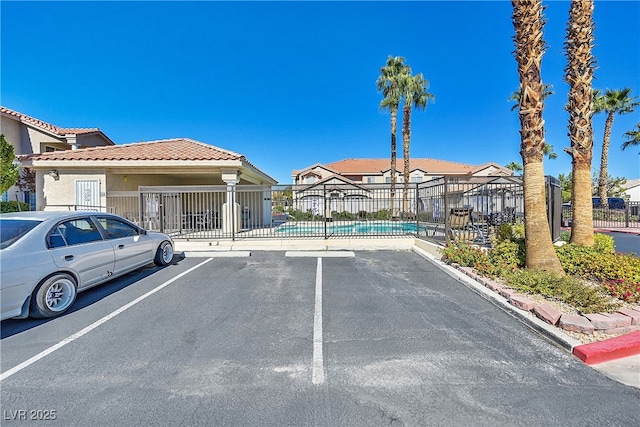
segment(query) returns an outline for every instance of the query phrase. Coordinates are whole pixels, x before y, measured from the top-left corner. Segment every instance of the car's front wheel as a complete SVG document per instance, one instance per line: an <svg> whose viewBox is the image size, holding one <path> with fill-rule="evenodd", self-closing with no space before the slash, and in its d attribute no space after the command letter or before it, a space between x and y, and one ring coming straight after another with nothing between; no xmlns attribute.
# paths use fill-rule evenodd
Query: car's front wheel
<svg viewBox="0 0 640 427"><path fill-rule="evenodd" d="M30 315L36 318L48 318L57 316L63 313L72 305L76 298L77 294L77 286L75 281L70 275L62 273L57 273L43 281L36 289L32 297Z"/></svg>
<svg viewBox="0 0 640 427"><path fill-rule="evenodd" d="M171 243L167 241L163 241L158 248L155 256L154 263L158 266L165 266L170 264L173 259L174 254L173 247Z"/></svg>

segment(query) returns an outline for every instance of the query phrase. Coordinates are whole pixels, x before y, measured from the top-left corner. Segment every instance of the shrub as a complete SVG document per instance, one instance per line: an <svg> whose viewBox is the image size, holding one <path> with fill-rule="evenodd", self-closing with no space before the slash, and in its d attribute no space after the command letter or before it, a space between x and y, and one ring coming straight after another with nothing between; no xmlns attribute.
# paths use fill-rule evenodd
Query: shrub
<svg viewBox="0 0 640 427"><path fill-rule="evenodd" d="M467 267L474 267L479 264L488 262L488 258L486 253L480 249L462 242L457 242L455 243L449 243L445 248L441 249L443 261L450 264L458 264Z"/></svg>
<svg viewBox="0 0 640 427"><path fill-rule="evenodd" d="M566 273L586 279L596 280L602 282L609 280L616 280L620 279L629 283L640 283L640 258L629 254L617 254L614 252L609 252L610 248L607 240L603 238L598 246L586 247L573 244L568 244L555 249L559 259Z"/></svg>
<svg viewBox="0 0 640 427"><path fill-rule="evenodd" d="M524 229L524 225L513 225L506 223L499 226L493 239L492 244L492 248L487 252L487 256L479 260L474 266L480 274L490 277L500 277L516 269L524 267L525 263L525 252Z"/></svg>
<svg viewBox="0 0 640 427"><path fill-rule="evenodd" d="M371 214L371 219L382 220L386 220L391 218L391 210L387 209L383 209L378 211Z"/></svg>
<svg viewBox="0 0 640 427"><path fill-rule="evenodd" d="M599 234L594 234L594 249L601 252L611 253L615 253L615 243L613 237L603 234L597 233ZM560 240L566 242L570 242L571 233L568 231L562 231L560 234Z"/></svg>
<svg viewBox="0 0 640 427"><path fill-rule="evenodd" d="M288 213L293 219L301 221L323 221L323 216L319 214L315 215L309 210L305 212L297 209L290 209Z"/></svg>
<svg viewBox="0 0 640 427"><path fill-rule="evenodd" d="M23 211L29 211L30 207L28 203L21 202L15 201L0 202L0 213L18 212Z"/></svg>
<svg viewBox="0 0 640 427"><path fill-rule="evenodd" d="M514 241L512 240L505 240L496 244L488 253L490 260L494 262L508 265L514 268L523 268L525 264L525 253L524 240L519 240Z"/></svg>
<svg viewBox="0 0 640 427"><path fill-rule="evenodd" d="M344 211L341 212L333 211L332 210L331 215L332 219L337 220L352 220L356 219L356 215L350 212Z"/></svg>
<svg viewBox="0 0 640 427"><path fill-rule="evenodd" d="M613 237L602 234L595 234L593 248L569 243L555 249L567 277L558 277L542 272L534 272L524 269L525 261L524 227L520 225L503 224L496 230L496 234L492 241L493 247L486 252L474 247L461 243L448 245L443 251L443 261L475 268L479 274L492 278L499 277L505 279L510 286L524 291L543 294L548 297L561 299L584 313L609 310L616 305L607 301L606 294L628 303L640 303L640 258L634 255L615 253ZM586 286L583 281L597 282L596 286Z"/></svg>
<svg viewBox="0 0 640 427"><path fill-rule="evenodd" d="M524 224L516 224L504 223L499 226L496 232L496 240L499 241L510 240L515 241L520 239L524 239L525 235L525 231Z"/></svg>
<svg viewBox="0 0 640 427"><path fill-rule="evenodd" d="M436 222L438 221L434 221L433 214L432 212L420 212L418 215L418 221L423 222Z"/></svg>
<svg viewBox="0 0 640 427"><path fill-rule="evenodd" d="M621 304L611 301L604 293L602 288L589 286L577 279L569 276L561 276L549 272L529 269L522 269L513 272L505 277L507 285L515 289L534 294L541 294L545 296L558 299L572 306L582 313L611 312L615 311Z"/></svg>
<svg viewBox="0 0 640 427"><path fill-rule="evenodd" d="M593 249L598 252L602 253L615 254L615 243L613 237L608 235L598 233L594 235L594 244Z"/></svg>
<svg viewBox="0 0 640 427"><path fill-rule="evenodd" d="M605 288L608 292L611 295L626 302L633 303L640 303L640 283L634 283L620 279L614 280L607 280L604 284Z"/></svg>

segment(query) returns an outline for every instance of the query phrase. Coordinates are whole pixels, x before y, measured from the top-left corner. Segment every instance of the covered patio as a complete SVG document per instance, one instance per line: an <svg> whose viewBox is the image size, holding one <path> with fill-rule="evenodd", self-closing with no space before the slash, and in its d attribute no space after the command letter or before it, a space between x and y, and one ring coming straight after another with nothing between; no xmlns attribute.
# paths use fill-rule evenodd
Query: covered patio
<svg viewBox="0 0 640 427"><path fill-rule="evenodd" d="M187 138L180 138L130 144L35 154L20 157L21 166L36 171L36 210L77 209L107 210L125 217L150 229L164 217L160 212L173 210L178 216L171 215L179 224L166 224L175 228L217 227L229 232L241 226L244 204L240 209L241 200L236 199L236 185L261 187L275 185L276 181L247 160L244 155ZM208 199L197 188L216 188L216 196ZM190 194L179 199L170 197L171 193ZM190 187L190 193L183 192ZM263 214L263 210L253 212Z"/></svg>

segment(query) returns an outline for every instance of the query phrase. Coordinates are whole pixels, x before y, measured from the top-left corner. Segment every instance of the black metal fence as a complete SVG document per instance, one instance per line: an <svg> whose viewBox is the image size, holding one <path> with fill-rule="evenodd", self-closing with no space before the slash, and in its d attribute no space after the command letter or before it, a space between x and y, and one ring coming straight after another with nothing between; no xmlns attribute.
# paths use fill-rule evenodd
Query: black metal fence
<svg viewBox="0 0 640 427"><path fill-rule="evenodd" d="M449 219L452 209L470 209L473 228L482 230L484 237L491 236L500 225L506 223L514 224L524 222L524 202L522 176L459 177L436 177L423 183L409 183L405 192L403 183L398 183L394 189L388 184L347 183L342 180L304 185L256 186L200 186L144 187L132 192L111 192L107 194L107 206L99 209L119 214L147 229L165 232L178 239L305 238L417 237L442 242L452 236ZM626 202L624 209L594 208L594 228L640 228L639 214L640 202ZM571 225L571 207L562 206L561 214L553 197L548 198L549 222L554 224L560 215L564 227ZM88 208L73 205L74 210Z"/></svg>
<svg viewBox="0 0 640 427"><path fill-rule="evenodd" d="M406 236L416 235L417 224L415 212L417 184L411 185L406 199L392 194L389 185L325 184L316 185L256 186L147 187L142 187L139 192L111 194L107 197L109 210L126 217L147 229L164 231L177 239L251 238L330 237ZM402 202L412 206L405 212L401 208ZM401 187L396 193L402 195Z"/></svg>
<svg viewBox="0 0 640 427"><path fill-rule="evenodd" d="M640 202L633 202L627 201L621 205L609 208L597 207L593 207L593 224L594 228L618 229L625 228L640 228ZM572 218L571 205L563 205L562 212L562 225L566 227L571 226Z"/></svg>
<svg viewBox="0 0 640 427"><path fill-rule="evenodd" d="M450 228L450 216L452 209L466 208L471 210L472 227L482 232L485 241L492 235L499 226L505 223L515 224L523 221L524 215L523 178L516 176L487 176L485 177L440 177L418 185L419 215L420 223L424 225L424 229L419 229L418 236L444 242L452 235Z"/></svg>
<svg viewBox="0 0 640 427"><path fill-rule="evenodd" d="M254 186L142 187L138 192L111 193L107 195L107 210L126 217L147 229L168 232L176 239L298 238L418 237L443 241L448 235L448 220L451 209L467 207L472 210L474 223L489 232L495 227L505 222L514 223L522 220L523 212L522 181L520 177L502 177L437 177L424 183L410 183L406 187L400 182L393 189L390 184L378 184L346 183L342 180L304 185Z"/></svg>

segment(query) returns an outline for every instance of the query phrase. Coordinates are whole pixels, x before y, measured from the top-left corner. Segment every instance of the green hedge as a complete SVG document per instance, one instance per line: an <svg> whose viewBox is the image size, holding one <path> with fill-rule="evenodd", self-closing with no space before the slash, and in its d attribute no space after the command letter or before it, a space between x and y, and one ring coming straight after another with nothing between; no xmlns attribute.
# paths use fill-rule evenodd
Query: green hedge
<svg viewBox="0 0 640 427"><path fill-rule="evenodd" d="M21 202L15 201L9 201L5 202L0 202L0 213L4 213L24 211L29 211L30 207L28 203Z"/></svg>

